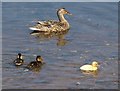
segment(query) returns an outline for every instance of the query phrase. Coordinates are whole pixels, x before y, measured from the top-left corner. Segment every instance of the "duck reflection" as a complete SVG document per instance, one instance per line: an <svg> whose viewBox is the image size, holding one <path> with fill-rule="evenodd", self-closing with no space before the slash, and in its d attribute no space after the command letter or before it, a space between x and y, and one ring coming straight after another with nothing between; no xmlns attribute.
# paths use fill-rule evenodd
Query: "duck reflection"
<svg viewBox="0 0 120 91"><path fill-rule="evenodd" d="M68 42L69 41L65 39L64 36L65 35L62 35L58 36L57 42L57 46L65 46Z"/></svg>
<svg viewBox="0 0 120 91"><path fill-rule="evenodd" d="M65 46L68 42L69 41L65 39L65 36L68 32L68 30L60 32L55 33L57 32L48 33L37 31L34 30L34 31L29 34L32 35L36 37L37 39L44 40L49 40L55 38L57 41L56 45L59 46Z"/></svg>

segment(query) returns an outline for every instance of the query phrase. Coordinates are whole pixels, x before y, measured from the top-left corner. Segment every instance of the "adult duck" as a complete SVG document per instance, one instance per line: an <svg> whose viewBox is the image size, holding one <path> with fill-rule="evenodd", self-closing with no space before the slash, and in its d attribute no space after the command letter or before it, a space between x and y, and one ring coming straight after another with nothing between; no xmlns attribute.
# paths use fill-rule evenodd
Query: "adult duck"
<svg viewBox="0 0 120 91"><path fill-rule="evenodd" d="M47 33L54 32L58 32L65 31L70 29L70 26L68 22L65 18L64 15L66 14L71 15L65 8L61 8L57 10L57 15L59 20L58 21L54 20L42 21L38 21L36 25L32 27L29 27L30 30L33 30L41 32L49 32Z"/></svg>

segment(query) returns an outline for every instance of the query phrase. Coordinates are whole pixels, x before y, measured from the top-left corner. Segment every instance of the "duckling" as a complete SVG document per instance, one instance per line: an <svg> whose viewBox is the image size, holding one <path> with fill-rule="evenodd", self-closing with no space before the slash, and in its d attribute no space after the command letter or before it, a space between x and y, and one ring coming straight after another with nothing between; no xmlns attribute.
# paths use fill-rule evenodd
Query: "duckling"
<svg viewBox="0 0 120 91"><path fill-rule="evenodd" d="M80 67L80 70L85 71L97 71L98 69L98 62L94 61L93 61L91 65L87 64L88 65L84 65Z"/></svg>
<svg viewBox="0 0 120 91"><path fill-rule="evenodd" d="M23 65L24 62L23 57L21 53L18 53L17 57L14 61L13 63L17 66L19 66Z"/></svg>
<svg viewBox="0 0 120 91"><path fill-rule="evenodd" d="M70 29L70 26L68 22L65 18L64 15L66 14L71 15L71 13L69 13L65 8L61 8L57 10L57 15L59 20L58 21L54 20L42 21L38 21L36 25L32 27L29 27L30 30L34 30L44 32L58 32L68 30Z"/></svg>
<svg viewBox="0 0 120 91"><path fill-rule="evenodd" d="M34 61L30 62L27 66L27 68L31 69L38 68L42 66L44 64L43 59L41 56L37 56L36 59L36 61Z"/></svg>

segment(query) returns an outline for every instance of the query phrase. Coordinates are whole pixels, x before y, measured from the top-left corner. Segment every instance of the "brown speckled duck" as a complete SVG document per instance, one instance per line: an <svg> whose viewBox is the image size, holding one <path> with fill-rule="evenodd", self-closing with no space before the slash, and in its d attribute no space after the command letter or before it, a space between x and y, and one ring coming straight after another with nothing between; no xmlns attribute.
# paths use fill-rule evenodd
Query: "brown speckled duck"
<svg viewBox="0 0 120 91"><path fill-rule="evenodd" d="M38 22L35 26L31 27L28 28L31 30L33 30L43 32L59 32L67 30L69 30L70 26L68 22L65 18L64 16L65 14L72 15L66 10L64 9L66 8L60 8L59 10L58 8L57 15L59 20L58 21L54 20L42 21L38 21Z"/></svg>

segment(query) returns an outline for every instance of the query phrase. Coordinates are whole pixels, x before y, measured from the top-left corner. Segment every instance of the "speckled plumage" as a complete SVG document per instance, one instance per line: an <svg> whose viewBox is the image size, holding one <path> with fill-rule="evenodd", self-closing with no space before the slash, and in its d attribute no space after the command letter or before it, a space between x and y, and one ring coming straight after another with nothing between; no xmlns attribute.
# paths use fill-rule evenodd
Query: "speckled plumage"
<svg viewBox="0 0 120 91"><path fill-rule="evenodd" d="M62 9L58 9L57 13L59 21L58 19L58 21L54 20L42 21L38 21L36 25L32 27L29 28L29 29L43 32L59 32L67 30L71 27L70 26L67 20L64 18L64 14L69 14L70 16L70 13L66 10L64 9L66 8L60 8Z"/></svg>
<svg viewBox="0 0 120 91"><path fill-rule="evenodd" d="M31 69L38 68L42 66L44 64L43 59L41 56L37 56L36 59L36 61L34 61L30 62L27 66L27 68Z"/></svg>

